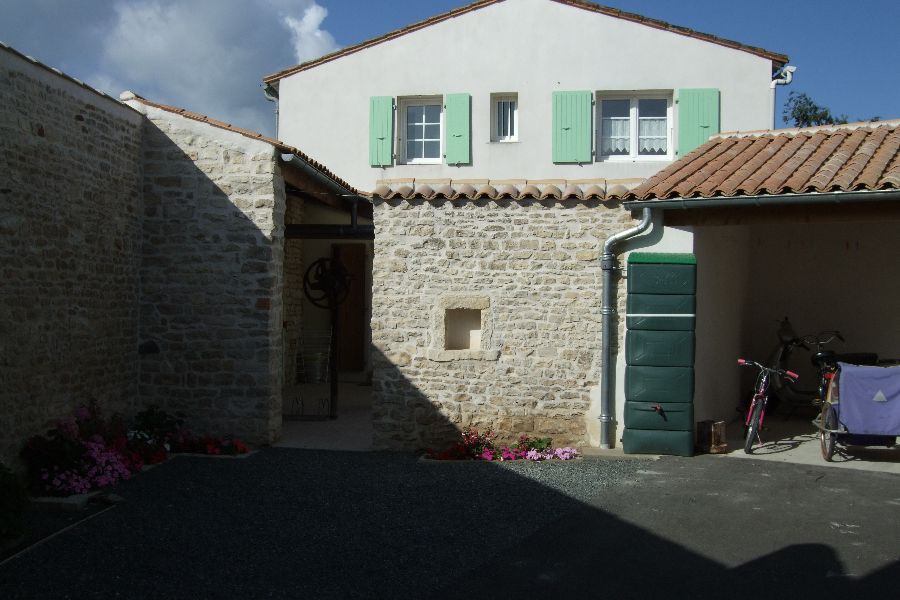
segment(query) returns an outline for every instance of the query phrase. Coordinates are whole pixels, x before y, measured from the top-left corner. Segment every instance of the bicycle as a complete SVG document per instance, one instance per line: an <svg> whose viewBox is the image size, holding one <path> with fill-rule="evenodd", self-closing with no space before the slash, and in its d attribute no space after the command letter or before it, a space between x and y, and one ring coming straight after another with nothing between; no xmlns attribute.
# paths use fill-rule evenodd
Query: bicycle
<svg viewBox="0 0 900 600"><path fill-rule="evenodd" d="M791 382L796 382L800 377L795 373L784 369L767 367L755 361L739 358L737 362L739 366L754 366L760 370L755 386L755 391L750 404L745 421L745 439L744 450L745 454L751 454L753 446L759 435L765 416L765 410L769 395L769 387L773 375L786 379Z"/></svg>
<svg viewBox="0 0 900 600"><path fill-rule="evenodd" d="M771 403L773 412L779 401L784 401L790 408L788 416L792 414L796 408L804 406L822 406L830 376L836 367L837 357L841 356L830 350L826 350L824 346L838 340L843 342L844 338L838 330L829 330L818 333L797 336L787 316L780 323L778 332L779 344L770 361L773 368L787 369L794 349L799 347L809 352L815 347L815 351L810 358L811 362L817 373L818 379L817 389L802 389L787 385L779 380L774 381L772 393L777 400Z"/></svg>

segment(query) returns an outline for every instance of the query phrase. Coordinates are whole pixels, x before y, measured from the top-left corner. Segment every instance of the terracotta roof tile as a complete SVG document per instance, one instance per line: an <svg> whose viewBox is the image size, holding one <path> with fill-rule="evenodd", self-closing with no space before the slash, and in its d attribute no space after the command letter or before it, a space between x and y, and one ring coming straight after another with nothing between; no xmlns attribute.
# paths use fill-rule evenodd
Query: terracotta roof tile
<svg viewBox="0 0 900 600"><path fill-rule="evenodd" d="M552 0L558 3L655 28L753 54L771 60L779 66L786 64L789 60L786 55L770 51L676 25L660 20L654 19L581 0ZM272 83L286 77L342 57L397 38L412 32L503 1L504 0L479 0L468 5L442 13L377 37L339 50L264 77L263 83Z"/></svg>
<svg viewBox="0 0 900 600"><path fill-rule="evenodd" d="M286 144L276 139L265 136L261 133L234 126L199 113L195 113L182 108L151 101L132 92L125 92L119 96L122 101L134 100L142 104L176 114L189 119L205 123L217 128L237 133L243 136L270 144L284 154L292 154L306 163L314 169L347 190L351 194L360 194L358 190L332 172L322 164L316 161L295 147Z"/></svg>
<svg viewBox="0 0 900 600"><path fill-rule="evenodd" d="M447 180L433 188L422 180L404 179L378 181L374 190L368 195L374 199L391 200L512 200L566 201L616 200L640 182L634 179L614 180L593 179L583 180L474 180L470 179L458 180Z"/></svg>
<svg viewBox="0 0 900 600"><path fill-rule="evenodd" d="M713 137L705 144L669 166L639 186L621 196L623 200L662 200L672 198L701 198L834 192L891 190L900 188L900 119L891 121L858 123L797 129L748 132L726 132Z"/></svg>

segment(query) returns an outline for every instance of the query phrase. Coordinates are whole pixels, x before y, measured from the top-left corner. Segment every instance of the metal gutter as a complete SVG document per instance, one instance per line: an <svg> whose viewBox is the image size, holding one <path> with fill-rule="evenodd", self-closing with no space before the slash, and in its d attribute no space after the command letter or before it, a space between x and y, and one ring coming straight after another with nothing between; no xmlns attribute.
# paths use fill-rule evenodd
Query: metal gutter
<svg viewBox="0 0 900 600"><path fill-rule="evenodd" d="M900 190L891 190L834 192L797 194L761 195L706 198L677 198L658 200L639 200L622 202L626 209L633 210L648 208L663 210L705 208L752 206L802 205L815 204L834 204L860 202L900 200Z"/></svg>
<svg viewBox="0 0 900 600"><path fill-rule="evenodd" d="M345 187L322 173L294 154L281 154L282 161L298 168L323 185L337 196L342 197L360 199L364 197L357 193L355 190Z"/></svg>
<svg viewBox="0 0 900 600"><path fill-rule="evenodd" d="M602 278L602 295L601 314L602 318L601 337L601 359L600 438L600 449L611 449L610 434L615 420L612 408L613 380L612 376L614 367L611 356L612 335L618 335L618 327L613 318L616 312L616 296L614 274L619 268L617 259L613 251L615 245L642 233L650 227L652 215L651 207L644 206L642 220L637 226L610 236L604 244L601 260Z"/></svg>

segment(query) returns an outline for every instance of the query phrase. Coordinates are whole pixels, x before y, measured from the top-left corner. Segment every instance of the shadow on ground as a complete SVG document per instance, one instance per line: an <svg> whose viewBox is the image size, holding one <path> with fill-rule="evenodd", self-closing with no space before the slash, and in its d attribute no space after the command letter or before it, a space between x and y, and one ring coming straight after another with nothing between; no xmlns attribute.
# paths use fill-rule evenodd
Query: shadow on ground
<svg viewBox="0 0 900 600"><path fill-rule="evenodd" d="M0 566L0 598L281 598L630 597L761 596L841 597L894 589L900 573L896 541L900 536L897 476L708 457L650 462L590 460L536 464L419 463L413 455L272 449L238 460L178 457L118 487L126 501Z"/></svg>

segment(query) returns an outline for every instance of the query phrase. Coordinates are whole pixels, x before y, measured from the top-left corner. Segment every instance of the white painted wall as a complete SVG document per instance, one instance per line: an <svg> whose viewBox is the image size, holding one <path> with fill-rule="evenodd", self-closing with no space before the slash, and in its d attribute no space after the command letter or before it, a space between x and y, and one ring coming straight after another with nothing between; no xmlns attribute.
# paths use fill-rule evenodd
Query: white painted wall
<svg viewBox="0 0 900 600"><path fill-rule="evenodd" d="M507 0L436 24L287 77L280 82L280 139L299 147L362 190L373 189L376 180L387 178L612 178L647 177L665 166L666 162L600 162L584 165L555 165L551 159L551 92L572 90L611 91L634 90L672 90L688 87L718 88L721 93L721 125L723 130L768 129L772 119L770 103L771 62L749 53L546 0ZM404 165L377 169L368 165L369 97L378 96L440 95L460 92L472 94L472 165L459 167L444 165ZM518 143L490 143L490 94L500 92L518 92L520 126Z"/></svg>
<svg viewBox="0 0 900 600"><path fill-rule="evenodd" d="M776 343L777 321L787 315L800 335L830 329L839 329L847 340L832 347L839 352L873 351L884 357L900 357L900 220L873 223L856 222L820 224L792 224L757 226L751 229L750 243L752 288L750 292L752 301L748 315L746 341L748 352L765 358ZM814 374L805 354L797 352L797 366L803 380L814 381Z"/></svg>
<svg viewBox="0 0 900 600"><path fill-rule="evenodd" d="M734 410L741 398L741 370L736 364L737 358L741 357L747 311L753 301L747 294L750 282L749 265L750 257L749 248L750 230L745 227L710 227L698 229L694 237L694 251L698 262L697 285L697 309L695 359L695 393L694 397L695 421L711 419L728 421L735 416Z"/></svg>

